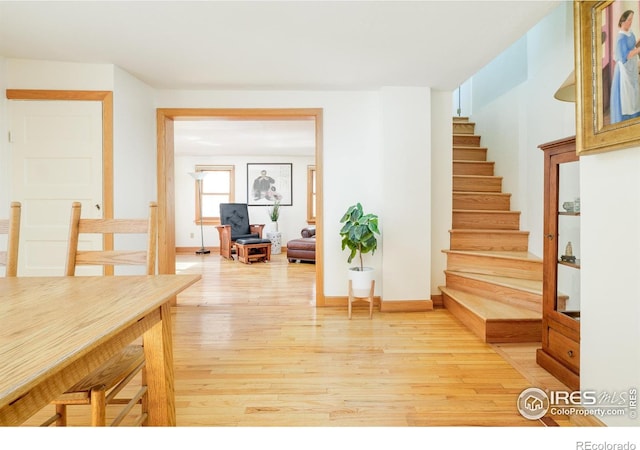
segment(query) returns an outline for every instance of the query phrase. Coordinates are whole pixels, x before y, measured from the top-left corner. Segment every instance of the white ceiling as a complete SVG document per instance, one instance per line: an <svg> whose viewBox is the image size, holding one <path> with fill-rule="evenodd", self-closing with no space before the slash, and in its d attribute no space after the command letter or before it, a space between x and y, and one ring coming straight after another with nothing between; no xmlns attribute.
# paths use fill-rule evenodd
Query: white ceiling
<svg viewBox="0 0 640 450"><path fill-rule="evenodd" d="M78 62L115 64L154 88L163 89L333 89L374 89L384 86L428 86L437 90L453 90L515 41L562 1L558 0L512 1L302 1L234 1L0 1L0 54L4 57ZM219 139L210 131L208 147L219 148L231 146L226 129ZM256 134L273 134L261 126Z"/></svg>
<svg viewBox="0 0 640 450"><path fill-rule="evenodd" d="M237 154L251 156L257 155L284 156L300 155L313 156L315 152L315 121L311 120L221 120L174 121L174 141L175 153L181 155L230 155Z"/></svg>

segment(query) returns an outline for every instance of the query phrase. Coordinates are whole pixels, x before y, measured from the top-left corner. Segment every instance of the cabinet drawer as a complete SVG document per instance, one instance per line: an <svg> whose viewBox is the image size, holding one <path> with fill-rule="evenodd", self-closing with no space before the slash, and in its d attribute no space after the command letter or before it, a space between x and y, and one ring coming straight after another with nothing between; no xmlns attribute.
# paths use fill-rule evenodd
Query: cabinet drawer
<svg viewBox="0 0 640 450"><path fill-rule="evenodd" d="M555 356L570 367L577 373L579 373L580 361L580 347L579 343L567 337L551 328L549 328L548 331L550 353Z"/></svg>

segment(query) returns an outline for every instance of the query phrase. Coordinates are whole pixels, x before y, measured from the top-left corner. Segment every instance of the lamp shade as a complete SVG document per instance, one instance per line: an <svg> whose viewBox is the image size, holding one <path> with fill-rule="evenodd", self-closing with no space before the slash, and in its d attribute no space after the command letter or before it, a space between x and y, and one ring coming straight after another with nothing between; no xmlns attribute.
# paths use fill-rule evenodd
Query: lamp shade
<svg viewBox="0 0 640 450"><path fill-rule="evenodd" d="M208 174L208 173L203 171L199 171L197 172L189 172L189 176L190 175L196 180L203 180Z"/></svg>
<svg viewBox="0 0 640 450"><path fill-rule="evenodd" d="M553 96L558 100L568 102L576 102L576 96L575 75L575 71L572 71L570 74Z"/></svg>

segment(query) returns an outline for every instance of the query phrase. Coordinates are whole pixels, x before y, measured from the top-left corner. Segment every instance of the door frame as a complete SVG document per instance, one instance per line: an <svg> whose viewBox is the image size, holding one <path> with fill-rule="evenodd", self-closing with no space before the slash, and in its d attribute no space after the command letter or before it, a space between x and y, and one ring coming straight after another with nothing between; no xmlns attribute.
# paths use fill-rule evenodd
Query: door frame
<svg viewBox="0 0 640 450"><path fill-rule="evenodd" d="M323 241L322 160L323 110L319 108L283 108L252 109L168 108L157 108L157 176L158 230L158 273L171 274L175 273L175 197L174 164L174 120L192 120L218 118L233 120L297 120L305 118L314 118L316 146L315 156L316 176L316 307L325 306L323 278Z"/></svg>
<svg viewBox="0 0 640 450"><path fill-rule="evenodd" d="M10 100L64 101L100 101L102 106L102 200L103 218L113 218L114 205L113 192L113 91L57 90L38 90L16 89L6 89L6 98ZM104 236L103 245L105 250L113 250L113 236ZM104 273L108 274L114 268L106 268Z"/></svg>

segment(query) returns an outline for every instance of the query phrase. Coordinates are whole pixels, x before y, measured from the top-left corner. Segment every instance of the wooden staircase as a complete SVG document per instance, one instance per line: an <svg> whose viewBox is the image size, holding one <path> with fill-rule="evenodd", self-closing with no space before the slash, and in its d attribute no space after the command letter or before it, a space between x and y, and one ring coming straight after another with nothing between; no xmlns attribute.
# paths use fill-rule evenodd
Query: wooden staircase
<svg viewBox="0 0 640 450"><path fill-rule="evenodd" d="M475 125L466 118L453 118L453 197L452 226L450 232L450 249L443 251L447 254L446 285L440 287L445 307L484 341L490 343L519 342L537 342L541 340L542 322L542 260L527 252L529 232L520 230L520 212L510 210L511 194L502 192L502 177L494 175L494 162L487 161L487 148L481 146L481 137L475 134Z"/></svg>

